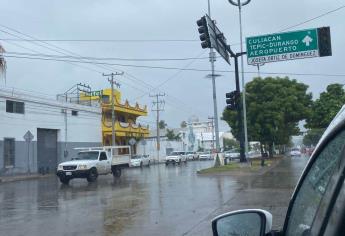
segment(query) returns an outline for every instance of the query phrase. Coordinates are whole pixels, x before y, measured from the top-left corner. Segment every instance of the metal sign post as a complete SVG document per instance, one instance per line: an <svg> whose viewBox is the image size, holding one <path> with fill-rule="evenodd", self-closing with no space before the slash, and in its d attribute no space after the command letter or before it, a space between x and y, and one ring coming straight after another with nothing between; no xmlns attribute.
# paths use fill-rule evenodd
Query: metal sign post
<svg viewBox="0 0 345 236"><path fill-rule="evenodd" d="M27 144L27 166L29 175L31 173L30 166L30 144L34 137L32 133L29 131L27 131L23 137Z"/></svg>
<svg viewBox="0 0 345 236"><path fill-rule="evenodd" d="M127 142L130 144L131 148L131 158L133 155L133 147L136 143L136 140L133 138L132 138Z"/></svg>

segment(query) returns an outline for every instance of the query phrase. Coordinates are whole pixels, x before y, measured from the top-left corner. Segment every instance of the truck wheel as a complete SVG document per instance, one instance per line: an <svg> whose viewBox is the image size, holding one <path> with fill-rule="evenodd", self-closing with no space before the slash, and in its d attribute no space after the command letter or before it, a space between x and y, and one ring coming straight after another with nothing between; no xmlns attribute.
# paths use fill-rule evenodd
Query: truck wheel
<svg viewBox="0 0 345 236"><path fill-rule="evenodd" d="M59 178L61 183L67 185L69 184L70 179L66 177L61 177Z"/></svg>
<svg viewBox="0 0 345 236"><path fill-rule="evenodd" d="M119 168L114 168L112 172L114 177L120 177L121 175L121 169Z"/></svg>
<svg viewBox="0 0 345 236"><path fill-rule="evenodd" d="M88 182L93 182L97 179L98 175L98 173L96 169L94 168L93 167L90 171L88 176L87 179Z"/></svg>
<svg viewBox="0 0 345 236"><path fill-rule="evenodd" d="M170 164L167 162L165 162L165 165L168 166Z"/></svg>

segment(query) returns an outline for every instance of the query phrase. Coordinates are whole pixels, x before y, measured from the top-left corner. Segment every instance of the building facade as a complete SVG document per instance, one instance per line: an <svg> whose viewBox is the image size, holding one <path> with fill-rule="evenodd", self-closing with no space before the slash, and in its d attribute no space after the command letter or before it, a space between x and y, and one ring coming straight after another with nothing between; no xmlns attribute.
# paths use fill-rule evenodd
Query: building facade
<svg viewBox="0 0 345 236"><path fill-rule="evenodd" d="M11 175L29 173L50 173L54 172L58 163L63 161L70 160L75 153L74 147L102 146L102 108L99 106L87 106L64 101L59 101L51 97L47 97L24 91L6 88L0 88L0 175Z"/></svg>
<svg viewBox="0 0 345 236"><path fill-rule="evenodd" d="M128 145L131 138L138 140L149 136L149 127L141 124L137 123L137 118L141 116L147 116L147 106L142 107L137 103L131 106L127 100L123 102L121 100L121 94L118 90L114 90L113 94L114 98L115 126L114 125L115 135L115 139L116 145ZM101 105L102 111L102 141L105 146L112 144L112 108L111 89L102 89L104 90L97 91L90 94L83 93L80 100L85 101L91 100L92 105L95 102ZM133 150L134 154L136 151L136 145L134 145Z"/></svg>

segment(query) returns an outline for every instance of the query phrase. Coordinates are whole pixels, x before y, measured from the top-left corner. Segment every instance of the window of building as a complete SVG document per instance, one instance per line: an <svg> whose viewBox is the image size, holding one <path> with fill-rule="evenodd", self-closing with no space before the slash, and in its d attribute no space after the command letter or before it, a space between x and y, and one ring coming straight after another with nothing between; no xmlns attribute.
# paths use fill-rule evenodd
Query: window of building
<svg viewBox="0 0 345 236"><path fill-rule="evenodd" d="M15 139L13 138L4 138L4 167L7 168L14 167L15 161Z"/></svg>
<svg viewBox="0 0 345 236"><path fill-rule="evenodd" d="M15 113L24 114L24 102L19 102L10 100L6 100L6 112L11 113Z"/></svg>
<svg viewBox="0 0 345 236"><path fill-rule="evenodd" d="M109 103L110 101L110 96L106 95L102 95L102 102L105 103Z"/></svg>
<svg viewBox="0 0 345 236"><path fill-rule="evenodd" d="M72 110L72 114L71 112L72 116L78 116L78 111L74 110Z"/></svg>

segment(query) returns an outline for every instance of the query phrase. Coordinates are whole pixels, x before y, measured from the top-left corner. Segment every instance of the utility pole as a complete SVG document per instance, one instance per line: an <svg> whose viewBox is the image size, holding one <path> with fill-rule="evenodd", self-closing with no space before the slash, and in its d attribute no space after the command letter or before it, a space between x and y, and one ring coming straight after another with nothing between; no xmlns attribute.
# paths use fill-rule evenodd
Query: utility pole
<svg viewBox="0 0 345 236"><path fill-rule="evenodd" d="M214 62L216 61L215 54L212 47L210 49L210 54L209 54L211 65L211 71L213 94L214 112L214 122L216 137L216 151L217 153L220 152L219 133L218 119L217 102L216 90L215 77L216 77L214 72L215 70ZM208 14L211 18L211 13L210 0L208 0Z"/></svg>
<svg viewBox="0 0 345 236"><path fill-rule="evenodd" d="M215 121L214 117L208 117L209 120L211 120L212 134L212 148L214 152L215 146L214 145L215 137L214 126L215 128L214 123L214 119Z"/></svg>
<svg viewBox="0 0 345 236"><path fill-rule="evenodd" d="M244 133L245 147L245 151L246 159L248 156L248 140L247 125L246 106L246 100L245 96L246 92L245 86L244 75L244 71L243 52L243 45L242 26L242 13L241 15L242 10L242 6L249 4L251 0L246 0L242 3L241 4L241 0L237 0L237 3L233 0L228 0L230 4L231 4L238 7L239 11L239 15L240 35L240 46L241 52L240 50L241 63L241 67L242 85L242 89L243 97L242 95L243 101L242 100L243 104L242 103L243 109L243 125Z"/></svg>
<svg viewBox="0 0 345 236"><path fill-rule="evenodd" d="M153 106L156 106L156 109L152 109L152 111L156 111L157 113L157 118L156 122L157 128L157 154L158 164L160 161L160 154L159 156L160 148L160 137L159 120L159 113L160 111L164 111L164 107L165 101L163 100L159 100L159 97L164 97L165 95L165 93L161 94L162 93L158 93L153 95L149 95L150 97L154 97L157 99L151 103L153 103Z"/></svg>
<svg viewBox="0 0 345 236"><path fill-rule="evenodd" d="M103 72L103 76L111 77L111 80L109 77L108 80L111 84L111 97L112 115L112 141L111 146L115 146L116 145L115 138L115 112L114 95L114 83L119 89L120 85L120 84L115 81L114 80L114 76L118 75L122 75L125 73L121 72L122 73L115 72L117 73L105 74Z"/></svg>

